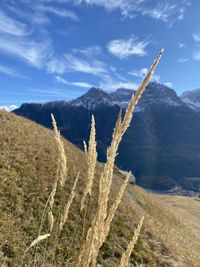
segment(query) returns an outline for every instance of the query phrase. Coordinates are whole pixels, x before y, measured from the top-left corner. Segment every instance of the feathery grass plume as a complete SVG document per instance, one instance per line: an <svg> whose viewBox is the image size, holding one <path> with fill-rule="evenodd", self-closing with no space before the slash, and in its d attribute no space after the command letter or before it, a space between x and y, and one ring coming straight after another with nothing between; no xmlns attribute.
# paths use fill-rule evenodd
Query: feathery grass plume
<svg viewBox="0 0 200 267"><path fill-rule="evenodd" d="M112 205L110 209L109 213L105 221L104 225L104 229L99 239L98 240L99 243L98 246L101 246L105 240L108 235L108 234L110 230L111 223L114 217L116 211L122 199L123 194L125 190L131 175L131 172L129 172L126 176L126 177L121 186L118 192L116 199ZM91 266L94 267L96 266L97 262L98 250L95 250L95 251L92 256L92 262Z"/></svg>
<svg viewBox="0 0 200 267"><path fill-rule="evenodd" d="M142 82L139 87L135 95L133 95L131 100L126 111L126 114L123 121L122 126L122 128L123 134L129 126L132 119L132 113L134 109L141 97L155 70L157 66L158 65L164 51L164 49L161 49L161 50L151 66L147 74Z"/></svg>
<svg viewBox="0 0 200 267"><path fill-rule="evenodd" d="M96 139L95 120L93 115L92 114L91 125L91 129L90 134L89 145L87 153L87 163L88 167L87 171L86 188L85 188L81 202L81 209L82 211L85 206L85 202L88 195L92 196L91 195L93 180L95 175L95 171L97 159L96 144Z"/></svg>
<svg viewBox="0 0 200 267"><path fill-rule="evenodd" d="M56 121L53 114L51 114L52 121L55 135L55 137L57 144L59 152L60 158L59 165L59 182L61 187L63 187L65 183L67 176L67 162L64 147L63 143L60 136L60 132L58 130Z"/></svg>
<svg viewBox="0 0 200 267"><path fill-rule="evenodd" d="M106 219L105 226L105 235L107 236L109 232L111 223L115 214L116 211L122 199L122 197L123 195L130 178L131 174L131 172L129 172L126 176L126 177L123 182L118 192L116 199L112 205L110 209L109 213Z"/></svg>
<svg viewBox="0 0 200 267"><path fill-rule="evenodd" d="M78 180L80 173L78 173L74 182L69 198L65 206L64 207L64 211L62 216L61 217L59 228L60 232L61 232L66 221L68 217L70 207L72 203L76 193L76 188Z"/></svg>
<svg viewBox="0 0 200 267"><path fill-rule="evenodd" d="M48 238L50 235L51 234L43 234L45 235L40 235L34 240L32 242L29 247L25 250L25 253L32 247L39 243L41 241Z"/></svg>
<svg viewBox="0 0 200 267"><path fill-rule="evenodd" d="M85 141L83 141L84 149L84 151L87 158L87 153L88 153L87 149L87 145Z"/></svg>
<svg viewBox="0 0 200 267"><path fill-rule="evenodd" d="M121 260L119 266L120 267L124 267L128 266L128 262L135 245L137 241L143 224L144 218L144 216L143 216L140 221L134 233L133 237L128 246L126 250L123 254L121 258Z"/></svg>
<svg viewBox="0 0 200 267"><path fill-rule="evenodd" d="M139 87L137 92L132 98L127 109L123 121L120 113L114 129L112 137L112 141L110 146L107 151L107 160L100 178L99 186L99 190L98 205L97 212L91 226L88 230L85 241L81 249L78 260L77 267L88 267L92 263L92 267L96 266L97 257L99 250L106 238L108 234L106 230L108 228L108 224L106 224L106 219L108 215L108 205L109 195L111 188L113 173L114 164L117 153L118 148L123 135L129 126L133 115L133 111L140 98L146 87L154 71L158 64L163 53L162 49L153 63L143 81ZM110 212L111 219L115 216ZM111 222L109 218L110 224Z"/></svg>

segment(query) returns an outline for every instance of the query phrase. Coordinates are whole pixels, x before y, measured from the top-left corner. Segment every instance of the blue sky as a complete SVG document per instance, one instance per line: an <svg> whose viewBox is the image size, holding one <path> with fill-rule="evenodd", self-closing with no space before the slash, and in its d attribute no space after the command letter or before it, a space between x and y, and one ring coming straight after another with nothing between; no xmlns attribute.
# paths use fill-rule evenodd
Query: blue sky
<svg viewBox="0 0 200 267"><path fill-rule="evenodd" d="M186 0L86 0L1 0L0 17L0 106L14 105L18 106L24 102L42 102L61 99L69 99L74 98L85 92L93 85L109 91L122 87L135 89L145 74L148 68L161 48L165 48L165 53L153 79L174 88L178 94L186 90L200 88L200 18L199 14L200 6L200 1Z"/></svg>

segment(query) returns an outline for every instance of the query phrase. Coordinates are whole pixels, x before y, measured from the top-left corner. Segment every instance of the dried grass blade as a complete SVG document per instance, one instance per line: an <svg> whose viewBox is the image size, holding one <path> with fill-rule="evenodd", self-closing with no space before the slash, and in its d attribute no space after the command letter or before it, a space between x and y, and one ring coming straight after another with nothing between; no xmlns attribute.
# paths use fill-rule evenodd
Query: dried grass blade
<svg viewBox="0 0 200 267"><path fill-rule="evenodd" d="M74 182L69 198L66 205L65 205L63 214L61 218L59 227L60 231L61 232L66 221L68 217L69 211L70 208L76 193L76 188L78 180L80 173L78 173Z"/></svg>
<svg viewBox="0 0 200 267"><path fill-rule="evenodd" d="M145 217L142 217L135 231L132 239L128 246L126 251L123 254L120 262L119 267L124 267L128 266L128 262L133 249L134 249L134 247L139 237L140 232L143 224L144 218Z"/></svg>
<svg viewBox="0 0 200 267"><path fill-rule="evenodd" d="M67 170L68 172L67 165L67 161L66 157L63 143L61 139L60 132L58 130L56 121L53 114L51 114L52 120L55 136L56 142L58 147L60 158L59 165L59 182L61 187L63 187L65 183L67 176Z"/></svg>
<svg viewBox="0 0 200 267"><path fill-rule="evenodd" d="M91 126L90 137L89 141L89 145L87 153L87 163L88 167L87 174L86 185L81 202L81 209L82 211L85 206L85 202L89 194L91 196L92 187L95 174L96 163L97 161L96 142L96 138L95 121L94 117L92 114Z"/></svg>
<svg viewBox="0 0 200 267"><path fill-rule="evenodd" d="M32 247L39 243L41 241L48 238L50 235L51 234L43 234L45 235L40 235L33 241L32 242L30 246L25 250L25 253Z"/></svg>

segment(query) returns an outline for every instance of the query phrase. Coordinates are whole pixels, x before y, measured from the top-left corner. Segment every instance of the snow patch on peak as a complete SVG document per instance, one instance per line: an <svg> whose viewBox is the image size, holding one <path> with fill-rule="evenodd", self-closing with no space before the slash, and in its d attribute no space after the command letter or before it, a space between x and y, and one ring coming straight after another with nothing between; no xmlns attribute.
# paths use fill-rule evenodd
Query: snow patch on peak
<svg viewBox="0 0 200 267"><path fill-rule="evenodd" d="M200 89L194 89L196 90L188 91L184 92L180 97L182 101L186 104L191 108L194 110L200 110Z"/></svg>
<svg viewBox="0 0 200 267"><path fill-rule="evenodd" d="M113 106L117 105L112 101L112 99L108 93L99 88L92 87L87 93L76 99L71 101L70 102L71 105L77 107L83 107L90 110L93 110L99 107L104 106Z"/></svg>

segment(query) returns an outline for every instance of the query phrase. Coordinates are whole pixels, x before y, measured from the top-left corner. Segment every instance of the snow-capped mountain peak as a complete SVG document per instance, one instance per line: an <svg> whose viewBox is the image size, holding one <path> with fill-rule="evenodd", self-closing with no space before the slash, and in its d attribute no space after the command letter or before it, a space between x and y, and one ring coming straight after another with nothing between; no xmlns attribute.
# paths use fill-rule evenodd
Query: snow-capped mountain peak
<svg viewBox="0 0 200 267"><path fill-rule="evenodd" d="M129 100L130 102L132 95L136 92L133 90L124 88L120 88L118 89L110 94L110 95L112 99L116 104L122 108L126 108L128 106Z"/></svg>
<svg viewBox="0 0 200 267"><path fill-rule="evenodd" d="M191 108L195 110L200 110L200 89L194 89L196 90L188 91L184 92L180 97L182 101L186 104Z"/></svg>
<svg viewBox="0 0 200 267"><path fill-rule="evenodd" d="M98 88L92 87L87 93L76 99L69 102L72 106L78 107L82 107L86 108L90 110L93 110L97 108L101 107L105 105L108 106L112 106L116 105L112 100L112 99L109 94L104 91L103 90Z"/></svg>
<svg viewBox="0 0 200 267"><path fill-rule="evenodd" d="M183 103L179 97L177 95L174 90L164 85L160 84L157 82L150 82L147 87L146 91L144 93L142 98L139 102L135 110L135 112L143 110L147 108L160 105L171 106L179 106L183 105ZM126 108L132 96L135 92L134 90L121 88L110 94L110 97L111 95L113 101L122 108Z"/></svg>
<svg viewBox="0 0 200 267"><path fill-rule="evenodd" d="M156 105L175 106L179 106L183 105L183 104L180 98L179 98L174 90L170 88L165 85L161 84L157 82L150 82L147 86L147 88L143 95L143 96L140 102L139 103L140 106L146 106L144 107Z"/></svg>

